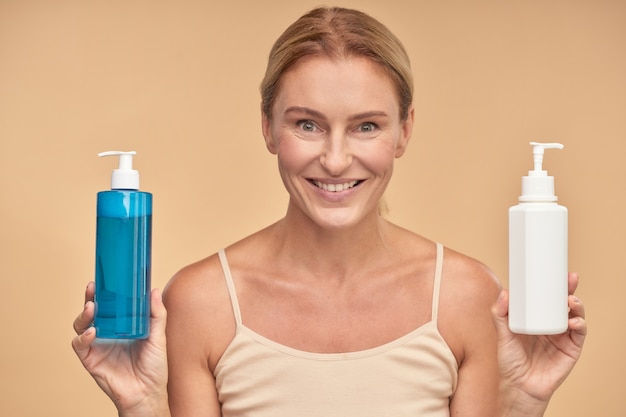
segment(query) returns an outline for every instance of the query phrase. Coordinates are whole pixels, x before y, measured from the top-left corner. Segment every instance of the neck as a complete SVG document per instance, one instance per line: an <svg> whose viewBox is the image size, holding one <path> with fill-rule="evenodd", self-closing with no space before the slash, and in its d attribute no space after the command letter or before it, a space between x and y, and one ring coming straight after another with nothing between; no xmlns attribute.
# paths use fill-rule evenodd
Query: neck
<svg viewBox="0 0 626 417"><path fill-rule="evenodd" d="M342 279L370 266L373 259L380 258L374 254L389 251L387 244L390 224L376 212L372 212L356 224L344 227L323 227L315 223L303 213L290 205L286 216L277 226L280 249L281 255L317 275Z"/></svg>

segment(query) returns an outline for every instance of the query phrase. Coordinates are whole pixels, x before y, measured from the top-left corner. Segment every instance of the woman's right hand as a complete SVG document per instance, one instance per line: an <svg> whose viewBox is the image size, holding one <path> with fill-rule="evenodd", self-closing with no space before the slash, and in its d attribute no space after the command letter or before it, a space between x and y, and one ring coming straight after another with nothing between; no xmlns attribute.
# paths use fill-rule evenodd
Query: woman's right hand
<svg viewBox="0 0 626 417"><path fill-rule="evenodd" d="M83 365L100 387L113 401L121 416L169 416L167 389L168 376L165 329L166 325L166 310L163 304L160 291L156 289L151 292L151 311L150 338L143 340L112 340L96 339L95 329L92 325L94 317L94 283L90 282L86 288L84 309L74 321L74 329L78 335L72 340L72 346Z"/></svg>

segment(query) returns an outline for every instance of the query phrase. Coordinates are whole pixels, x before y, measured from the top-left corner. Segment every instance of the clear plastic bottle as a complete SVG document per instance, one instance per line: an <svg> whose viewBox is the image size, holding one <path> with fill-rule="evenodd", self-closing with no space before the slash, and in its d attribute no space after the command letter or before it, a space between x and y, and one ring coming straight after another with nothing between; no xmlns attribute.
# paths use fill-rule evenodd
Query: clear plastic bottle
<svg viewBox="0 0 626 417"><path fill-rule="evenodd" d="M139 173L132 169L132 159L136 152L109 151L101 153L97 156L120 156L119 168L113 171L111 179L111 190L99 192L97 198L96 263L96 271L95 314L94 323L97 338L120 339L141 339L149 337L150 319L151 258L152 197L150 193L139 191Z"/></svg>
<svg viewBox="0 0 626 417"><path fill-rule="evenodd" d="M512 332L537 335L558 334L568 330L568 285L567 281L568 269L568 213L567 208L557 204L557 198L554 193L554 177L548 176L542 165L545 149L563 149L563 144L530 142L534 156L534 169L522 178L522 193L519 199L519 204L509 209L509 289L510 293L509 314L509 326Z"/></svg>

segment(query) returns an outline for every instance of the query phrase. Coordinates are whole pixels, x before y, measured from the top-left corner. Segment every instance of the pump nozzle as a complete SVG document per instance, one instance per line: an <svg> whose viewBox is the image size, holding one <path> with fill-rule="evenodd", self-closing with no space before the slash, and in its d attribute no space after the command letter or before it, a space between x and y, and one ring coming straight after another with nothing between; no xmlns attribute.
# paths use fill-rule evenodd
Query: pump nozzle
<svg viewBox="0 0 626 417"><path fill-rule="evenodd" d="M554 178L547 175L547 171L542 169L543 157L545 149L562 149L564 145L557 143L547 143L529 142L533 146L534 166L534 170L529 171L528 176L522 177L522 193L518 200L521 202L554 202L558 199L554 194Z"/></svg>
<svg viewBox="0 0 626 417"><path fill-rule="evenodd" d="M546 143L530 142L530 145L533 146L534 164L534 171L538 172L542 172L542 167L543 157L545 149L563 149L565 145L558 143Z"/></svg>
<svg viewBox="0 0 626 417"><path fill-rule="evenodd" d="M119 156L119 169L113 170L111 178L111 189L118 189L139 190L139 174L137 170L132 169L133 161L133 156L136 155L136 151L130 151L126 152L122 151L108 151L97 154L99 157L112 156Z"/></svg>

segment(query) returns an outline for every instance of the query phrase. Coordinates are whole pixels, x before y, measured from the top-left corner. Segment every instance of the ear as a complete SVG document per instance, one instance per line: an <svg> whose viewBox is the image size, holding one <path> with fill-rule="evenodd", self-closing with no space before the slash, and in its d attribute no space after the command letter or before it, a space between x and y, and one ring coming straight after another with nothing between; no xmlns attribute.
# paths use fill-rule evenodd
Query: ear
<svg viewBox="0 0 626 417"><path fill-rule="evenodd" d="M271 124L270 117L264 112L263 107L261 102L262 127L262 131L267 148L270 153L276 154L277 152L274 140L271 133Z"/></svg>
<svg viewBox="0 0 626 417"><path fill-rule="evenodd" d="M412 104L408 111L407 119L402 122L401 132L401 136L396 146L395 157L398 158L402 156L406 150L410 137L411 137L414 123L414 108Z"/></svg>

